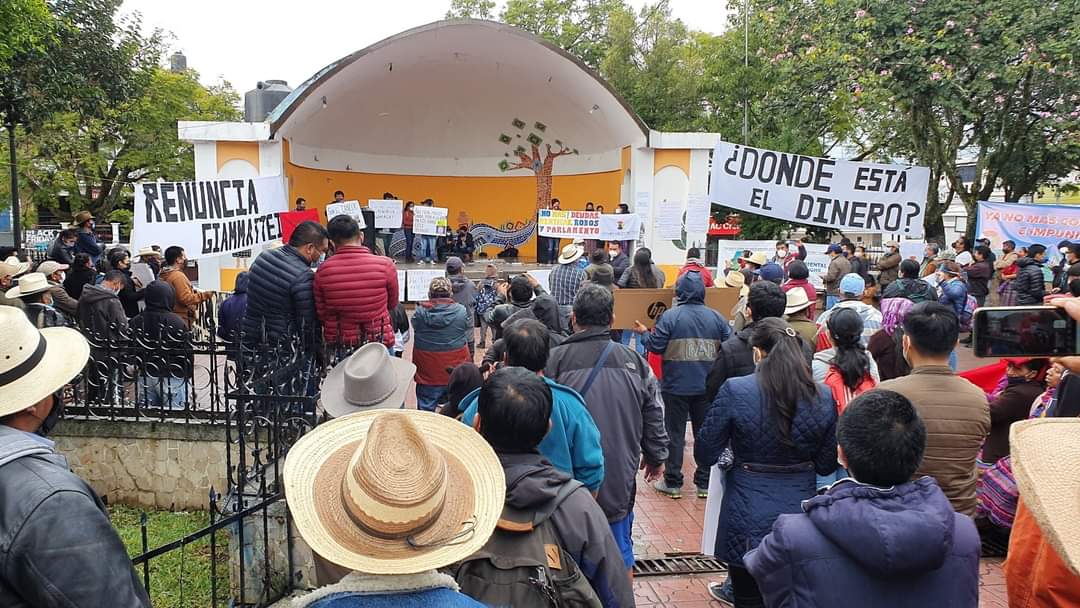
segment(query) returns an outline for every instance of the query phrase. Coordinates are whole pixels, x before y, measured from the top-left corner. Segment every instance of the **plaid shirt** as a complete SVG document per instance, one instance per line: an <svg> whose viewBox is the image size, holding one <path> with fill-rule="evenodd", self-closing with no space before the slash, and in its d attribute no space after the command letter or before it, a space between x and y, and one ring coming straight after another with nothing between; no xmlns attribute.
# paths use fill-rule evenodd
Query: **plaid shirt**
<svg viewBox="0 0 1080 608"><path fill-rule="evenodd" d="M581 285L587 279L584 271L577 263L571 264L561 264L550 272L549 281L551 293L558 305L565 306L573 305L574 299Z"/></svg>

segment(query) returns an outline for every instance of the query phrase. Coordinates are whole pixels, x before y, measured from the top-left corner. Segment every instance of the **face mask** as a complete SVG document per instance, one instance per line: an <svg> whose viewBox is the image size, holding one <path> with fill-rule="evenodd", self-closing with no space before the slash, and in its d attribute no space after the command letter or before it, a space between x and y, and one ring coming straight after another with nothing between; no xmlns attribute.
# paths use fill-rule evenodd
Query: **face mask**
<svg viewBox="0 0 1080 608"><path fill-rule="evenodd" d="M936 279L939 283L942 283L946 281L948 277L949 276L944 273L935 273Z"/></svg>
<svg viewBox="0 0 1080 608"><path fill-rule="evenodd" d="M776 256L779 258L785 258L788 254L787 250L783 249L777 249L776 252Z"/></svg>
<svg viewBox="0 0 1080 608"><path fill-rule="evenodd" d="M53 407L36 432L40 436L45 437L53 430L61 417L65 406L61 393L58 391L53 397Z"/></svg>
<svg viewBox="0 0 1080 608"><path fill-rule="evenodd" d="M613 258L617 256L618 255L618 251L616 250L609 250L609 256Z"/></svg>
<svg viewBox="0 0 1080 608"><path fill-rule="evenodd" d="M1069 249L1068 247L1060 247L1059 250L1060 253L1064 254L1068 253Z"/></svg>
<svg viewBox="0 0 1080 608"><path fill-rule="evenodd" d="M853 255L860 258L863 257L864 253L863 252L855 251Z"/></svg>

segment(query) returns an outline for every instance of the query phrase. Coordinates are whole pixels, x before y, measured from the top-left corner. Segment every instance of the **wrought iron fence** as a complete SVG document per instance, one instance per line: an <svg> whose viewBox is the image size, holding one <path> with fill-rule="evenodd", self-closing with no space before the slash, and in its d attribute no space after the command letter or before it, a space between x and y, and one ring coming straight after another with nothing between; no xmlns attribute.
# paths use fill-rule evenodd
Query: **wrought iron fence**
<svg viewBox="0 0 1080 608"><path fill-rule="evenodd" d="M203 302L191 329L170 328L163 331L137 323L125 328L110 326L106 332L88 335L92 355L83 374L70 385L66 418L211 424L223 427L227 488L224 496L209 488L209 520L204 528L156 547L149 546L148 520L143 517L141 553L132 559L149 591L163 585L154 563L165 556L209 550L211 573L209 595L203 594L192 605L265 606L287 595L299 582L300 572L294 559L291 518L283 499L281 477L285 456L297 439L317 424L318 389L327 370L367 341L384 340L383 326L356 327L355 338L349 345L342 323L329 345L320 340L319 332L285 331L285 338L271 338L265 330L257 336L229 336L218 330L216 314L221 298ZM182 598L198 596L190 580L181 579L176 590ZM218 572L224 557L228 556L228 578Z"/></svg>

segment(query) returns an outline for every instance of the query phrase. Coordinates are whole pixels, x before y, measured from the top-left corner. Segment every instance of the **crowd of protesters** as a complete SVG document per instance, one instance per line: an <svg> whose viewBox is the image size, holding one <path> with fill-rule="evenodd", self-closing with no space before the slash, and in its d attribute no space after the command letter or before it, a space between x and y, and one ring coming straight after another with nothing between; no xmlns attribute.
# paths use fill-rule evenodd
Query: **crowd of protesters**
<svg viewBox="0 0 1080 608"><path fill-rule="evenodd" d="M683 497L685 456L692 441L694 494L720 503L712 554L728 565L727 580L708 586L711 597L732 606L978 606L980 539L1008 539L1011 556L1005 572L1014 605L1075 605L1080 599L1075 547L1062 547L1061 520L1044 516L1066 480L1047 475L1040 456L1062 432L1076 432L1080 405L1080 359L1006 359L1000 381L988 391L956 374L956 354L977 305L999 302L1042 303L1046 298L1080 319L1080 244L1061 243L1062 263L1048 269L1045 247L1005 244L999 257L983 242L956 241L949 252L931 244L921 262L902 259L894 242L874 267L862 247L846 241L830 245L821 310L800 243L778 242L774 256L748 251L713 276L694 247L670 281L646 248L578 242L544 253L556 264L545 287L528 273L504 280L492 264L476 282L465 274L471 258L451 255L410 315L400 302L395 262L373 250L353 217L337 216L325 225L304 221L283 245L260 254L218 311L219 337L231 341L298 340L312 355L332 344L343 352L316 388L323 422L294 445L284 466L286 496L300 534L316 553L319 589L293 604L320 608L367 605L536 606L575 600L584 605L633 606L635 496L639 479L671 500ZM133 332L156 340L190 341L196 310L212 294L195 289L185 273L186 255L178 246L136 252L156 278L146 286L133 278L131 252L96 245L90 217L73 232L63 231L35 272L15 256L0 263L5 360L0 360L0 511L4 551L0 595L3 605L52 605L62 596L79 605L150 605L93 490L70 473L46 435L63 406L59 389L83 369L94 348L78 333L120 341ZM653 326L614 324L616 291L674 285L675 303ZM159 406L183 407L191 360L171 352L147 363L144 390ZM738 289L735 309L718 311L705 305L707 289ZM404 408L413 390L417 409Z"/></svg>

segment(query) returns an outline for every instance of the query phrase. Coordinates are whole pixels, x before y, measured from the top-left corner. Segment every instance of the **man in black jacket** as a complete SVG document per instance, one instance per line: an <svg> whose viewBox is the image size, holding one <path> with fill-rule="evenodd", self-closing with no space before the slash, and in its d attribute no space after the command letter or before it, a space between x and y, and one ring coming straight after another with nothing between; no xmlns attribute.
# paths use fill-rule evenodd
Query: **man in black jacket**
<svg viewBox="0 0 1080 608"><path fill-rule="evenodd" d="M550 506L565 486L574 482L569 475L554 468L541 454L538 447L550 429L553 398L549 385L534 372L521 367L508 367L495 372L479 391L477 412L472 426L492 445L503 467L506 479L506 513L532 514ZM583 484L564 497L552 511L549 519L563 550L571 556L586 578L604 607L619 608L634 606L634 596L631 581L627 576L620 550L607 524L607 518Z"/></svg>
<svg viewBox="0 0 1080 608"><path fill-rule="evenodd" d="M287 338L301 335L310 340L318 335L313 290L314 273L310 267L328 251L328 235L324 227L314 221L305 221L298 225L291 235L288 245L264 252L256 258L249 272L248 305L243 325L245 344L258 344L264 341L272 343Z"/></svg>
<svg viewBox="0 0 1080 608"><path fill-rule="evenodd" d="M70 266L74 263L75 247L77 239L77 232L73 229L69 228L61 231L57 237L50 246L47 252L47 259Z"/></svg>
<svg viewBox="0 0 1080 608"><path fill-rule="evenodd" d="M492 330L493 339L497 340L501 337L502 325L509 317L520 311L531 307L534 296L546 294L544 289L535 278L528 274L522 274L513 278L509 284L499 284L496 289L504 302L496 306L486 313L485 320Z"/></svg>
<svg viewBox="0 0 1080 608"><path fill-rule="evenodd" d="M1027 256L1016 259L1018 270L1012 284L1016 297L1016 305L1025 306L1042 304L1045 293L1045 278L1042 266L1045 259L1045 246L1038 244L1032 244L1027 249Z"/></svg>
<svg viewBox="0 0 1080 608"><path fill-rule="evenodd" d="M749 342L755 321L770 317L783 318L786 307L786 295L779 286L768 281L759 281L752 284L749 291L746 315L750 322L740 331L728 338L722 343L717 357L708 373L706 384L706 396L711 404L719 389L727 379L753 374L755 367L752 351ZM815 348L800 338L809 368Z"/></svg>
<svg viewBox="0 0 1080 608"><path fill-rule="evenodd" d="M633 568L634 560L631 533L637 471L644 468L646 482L651 484L661 477L668 452L668 439L664 425L663 402L658 381L643 357L630 348L610 340L614 303L612 292L603 287L591 284L582 287L575 300L572 320L577 332L551 351L544 375L579 392L600 431L605 462L605 477L597 498L620 548L627 571Z"/></svg>
<svg viewBox="0 0 1080 608"><path fill-rule="evenodd" d="M191 351L191 332L184 319L173 311L175 304L175 293L171 285L165 281L155 280L144 289L146 310L131 320L131 328L141 343L150 346L150 350L141 362L140 391L145 398L145 405L175 409L183 409L187 403L188 383L193 375L193 361Z"/></svg>
<svg viewBox="0 0 1080 608"><path fill-rule="evenodd" d="M0 307L0 335L4 335L0 355L0 539L0 606L15 608L74 606L122 606L126 608L150 607L150 600L140 584L124 546L109 521L104 504L89 485L70 472L66 459L56 451L54 443L46 437L62 413L62 388L84 368L90 351L85 338L71 328L35 329L22 312L10 307Z"/></svg>
<svg viewBox="0 0 1080 608"><path fill-rule="evenodd" d="M125 339L128 335L128 320L118 295L124 285L126 277L122 271L112 270L105 274L103 281L96 285L86 285L78 301L77 312L78 327L95 342L103 343L107 341L113 342Z"/></svg>

